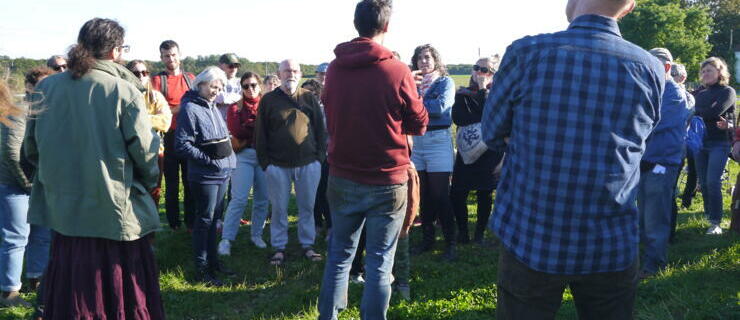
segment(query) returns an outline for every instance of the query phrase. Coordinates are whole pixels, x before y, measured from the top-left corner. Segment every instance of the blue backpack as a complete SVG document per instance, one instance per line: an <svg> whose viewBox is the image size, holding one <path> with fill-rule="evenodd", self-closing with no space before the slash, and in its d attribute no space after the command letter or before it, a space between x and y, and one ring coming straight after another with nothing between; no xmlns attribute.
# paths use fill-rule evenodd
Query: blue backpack
<svg viewBox="0 0 740 320"><path fill-rule="evenodd" d="M703 146L703 142L706 132L705 125L703 119L699 116L693 116L690 121L686 138L686 144L687 148L690 152L695 153L701 150Z"/></svg>

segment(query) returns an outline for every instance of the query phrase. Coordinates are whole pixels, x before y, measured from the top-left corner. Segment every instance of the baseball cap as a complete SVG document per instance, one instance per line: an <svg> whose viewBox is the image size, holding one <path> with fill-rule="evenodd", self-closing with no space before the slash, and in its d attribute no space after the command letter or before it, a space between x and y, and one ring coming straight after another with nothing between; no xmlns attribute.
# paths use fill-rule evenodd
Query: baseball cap
<svg viewBox="0 0 740 320"><path fill-rule="evenodd" d="M219 60L219 63L230 64L240 64L238 57L233 53L228 53L222 55Z"/></svg>
<svg viewBox="0 0 740 320"><path fill-rule="evenodd" d="M316 72L326 73L328 69L329 64L327 63L322 63L317 67Z"/></svg>
<svg viewBox="0 0 740 320"><path fill-rule="evenodd" d="M649 51L653 56L654 56L660 59L661 61L666 62L673 62L673 58L672 55L668 49L664 48L654 48Z"/></svg>

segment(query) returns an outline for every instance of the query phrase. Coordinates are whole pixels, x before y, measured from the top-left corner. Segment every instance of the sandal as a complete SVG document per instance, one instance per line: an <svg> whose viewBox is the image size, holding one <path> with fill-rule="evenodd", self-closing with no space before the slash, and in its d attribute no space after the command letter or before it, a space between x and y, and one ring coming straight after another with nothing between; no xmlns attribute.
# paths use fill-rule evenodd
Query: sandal
<svg viewBox="0 0 740 320"><path fill-rule="evenodd" d="M314 249L310 247L304 249L304 257L309 260L313 262L317 262L322 260L322 255L314 251Z"/></svg>
<svg viewBox="0 0 740 320"><path fill-rule="evenodd" d="M281 266L285 261L285 253L282 251L276 251L271 257L269 260L271 265L276 266Z"/></svg>

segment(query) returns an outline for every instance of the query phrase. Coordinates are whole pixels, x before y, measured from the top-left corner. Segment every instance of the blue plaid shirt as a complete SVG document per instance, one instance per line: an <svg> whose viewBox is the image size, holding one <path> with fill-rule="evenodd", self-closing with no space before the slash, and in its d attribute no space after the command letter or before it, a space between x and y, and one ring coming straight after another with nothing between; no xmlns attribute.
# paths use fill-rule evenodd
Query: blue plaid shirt
<svg viewBox="0 0 740 320"><path fill-rule="evenodd" d="M660 62L644 50L622 39L616 20L596 15L584 15L575 19L566 31L522 38L508 46L484 109L482 128L484 140L491 149L506 152L507 158L503 167L490 226L508 250L532 269L546 273L574 275L625 270L634 262L638 252L638 221L634 192L639 180L639 164L645 148L645 141L658 121L662 93L664 89L665 73Z"/></svg>

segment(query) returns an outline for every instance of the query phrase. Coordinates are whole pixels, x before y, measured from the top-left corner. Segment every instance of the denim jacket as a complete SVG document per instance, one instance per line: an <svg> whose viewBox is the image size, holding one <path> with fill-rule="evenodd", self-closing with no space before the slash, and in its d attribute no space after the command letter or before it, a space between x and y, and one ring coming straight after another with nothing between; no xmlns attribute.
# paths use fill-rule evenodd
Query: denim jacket
<svg viewBox="0 0 740 320"><path fill-rule="evenodd" d="M443 76L436 80L427 91L423 98L423 102L429 116L428 127L439 126L450 126L452 123L451 110L454 103L455 93L455 84L453 79L448 76Z"/></svg>

